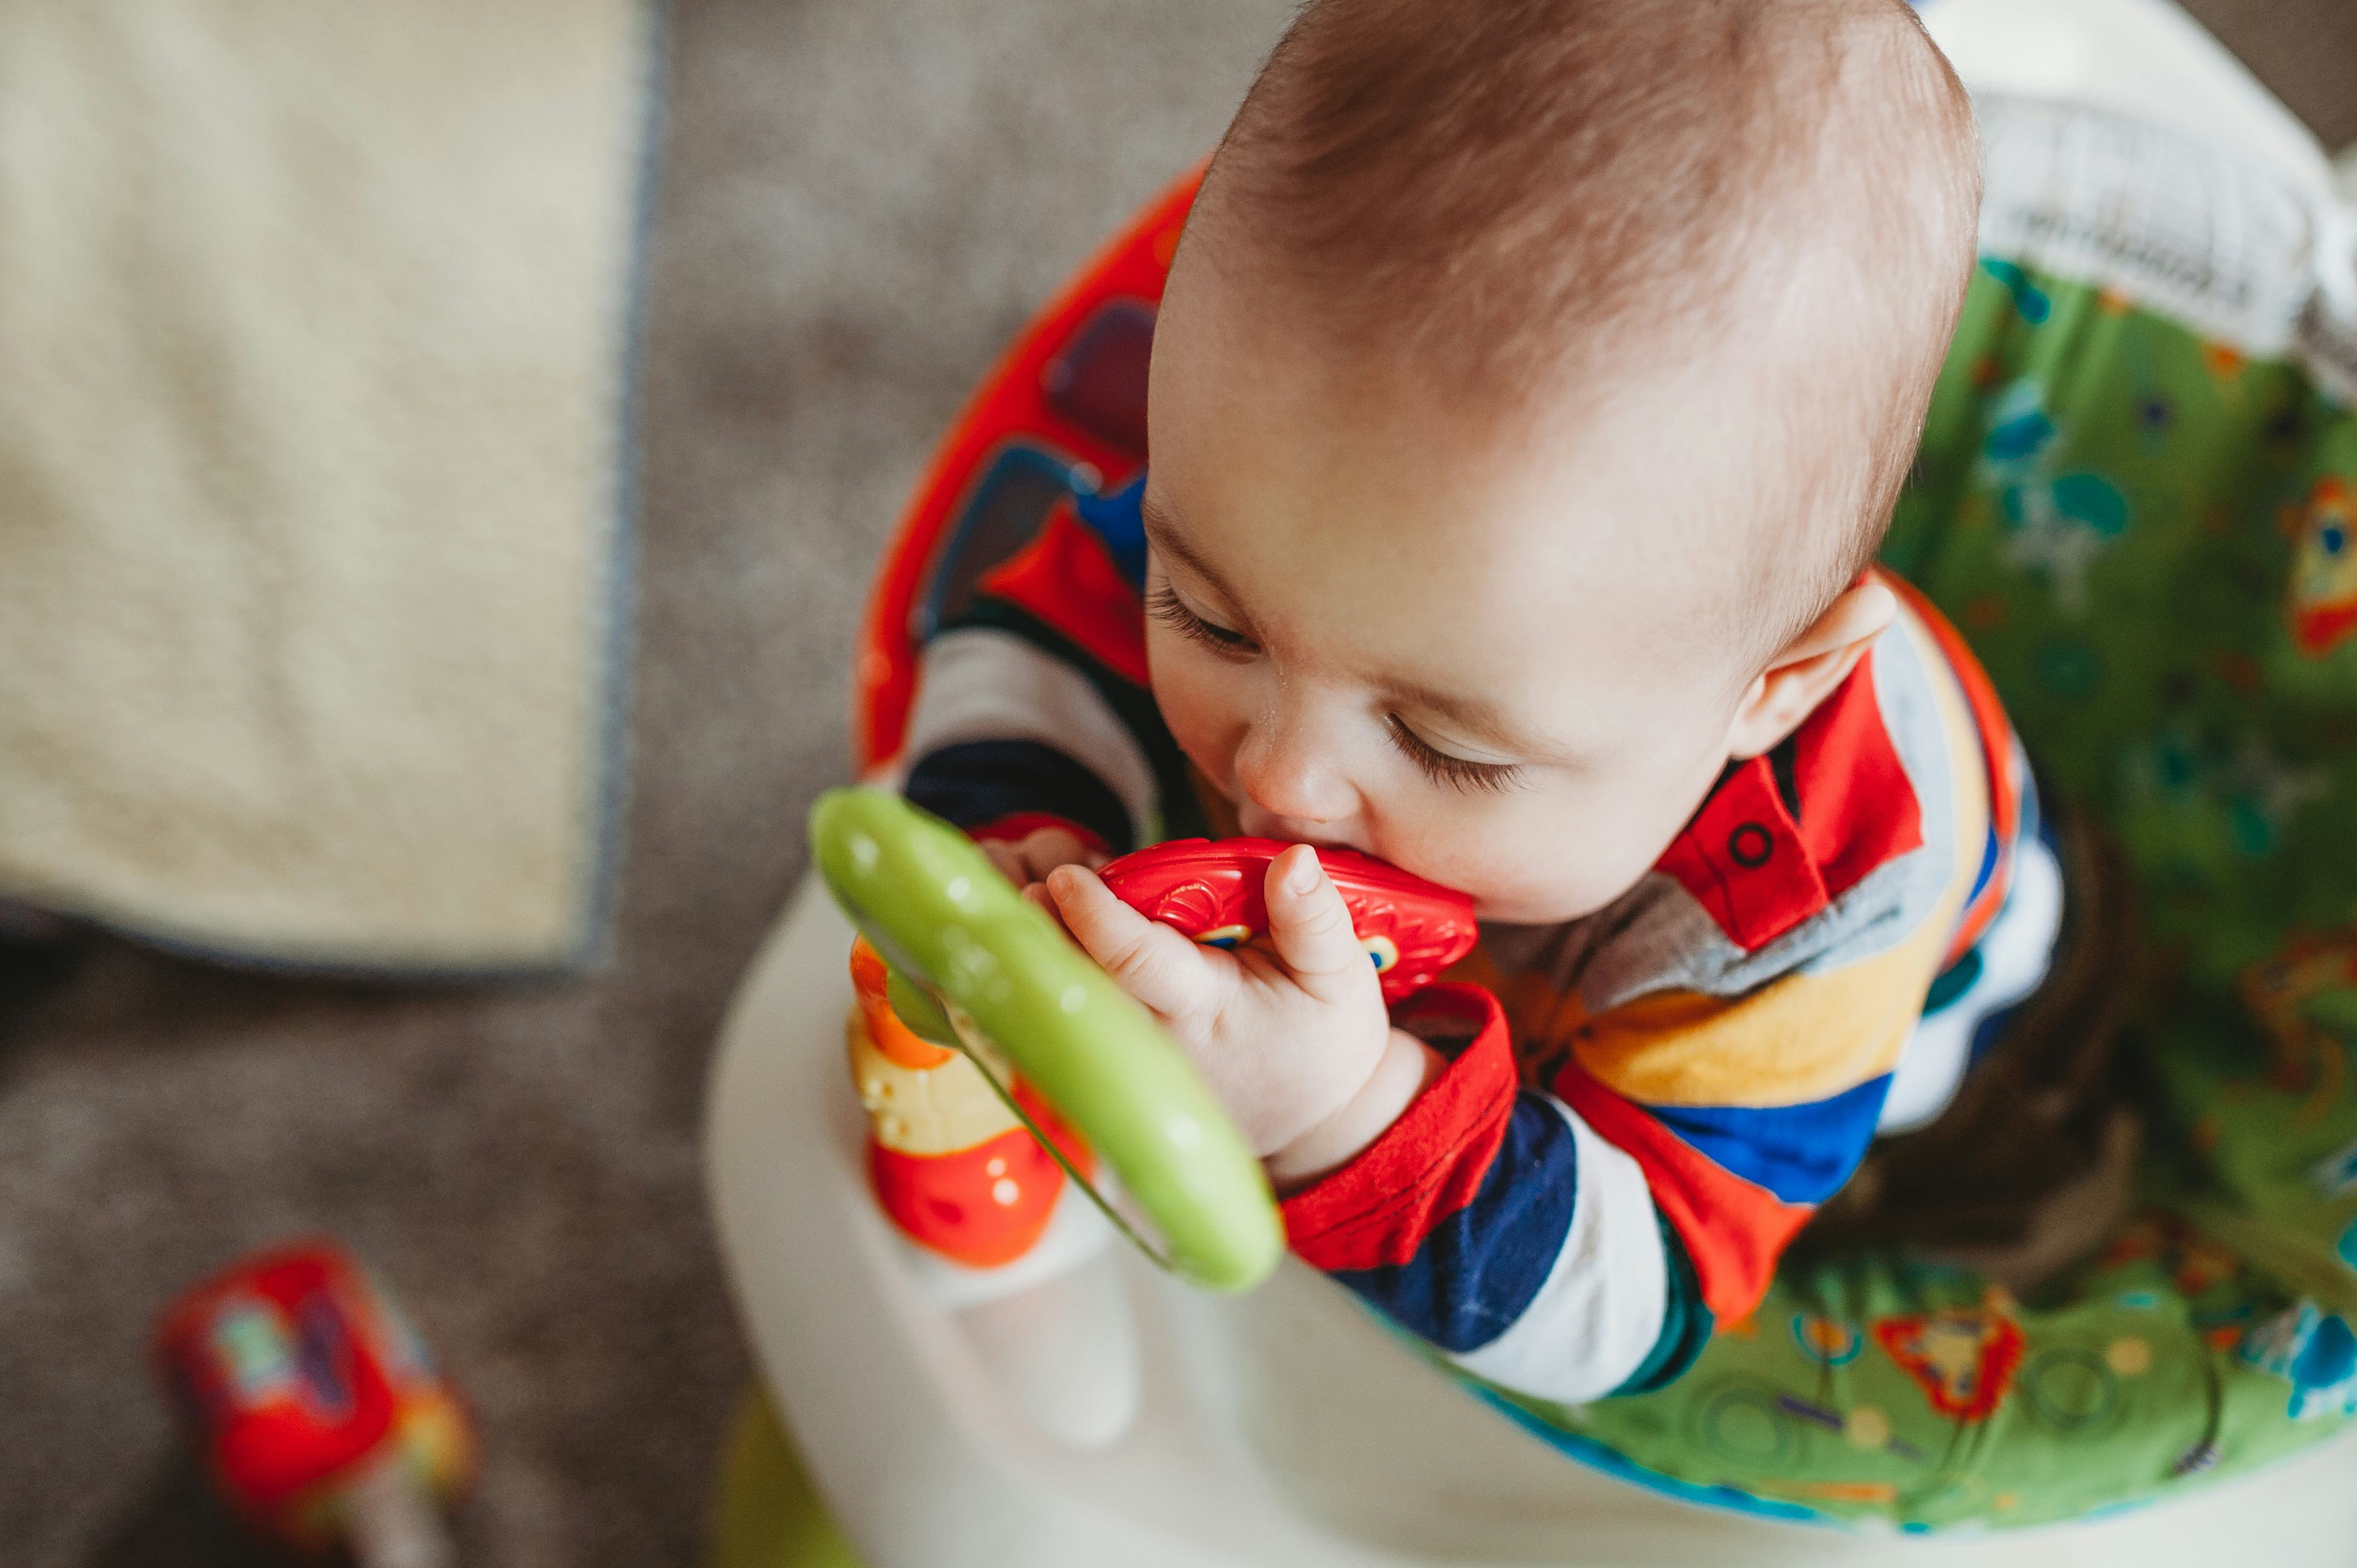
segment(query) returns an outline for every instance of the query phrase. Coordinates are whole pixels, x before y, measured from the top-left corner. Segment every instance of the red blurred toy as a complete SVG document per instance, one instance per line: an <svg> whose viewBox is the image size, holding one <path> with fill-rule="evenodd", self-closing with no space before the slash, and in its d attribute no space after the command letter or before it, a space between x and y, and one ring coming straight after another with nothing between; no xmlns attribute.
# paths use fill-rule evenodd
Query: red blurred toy
<svg viewBox="0 0 2357 1568"><path fill-rule="evenodd" d="M1149 918L1168 923L1199 942L1232 948L1266 930L1265 877L1270 862L1291 844L1265 838L1173 840L1117 858L1099 873L1112 892ZM1319 862L1342 896L1357 933L1377 968L1386 1003L1395 1003L1422 990L1470 950L1479 936L1471 898L1351 850L1318 850Z"/></svg>
<svg viewBox="0 0 2357 1568"><path fill-rule="evenodd" d="M452 1390L437 1376L406 1322L352 1257L331 1242L311 1240L247 1258L182 1295L160 1317L153 1347L158 1370L176 1400L218 1490L237 1514L264 1536L297 1551L318 1552L343 1542L364 1568L429 1568L450 1556L435 1502L459 1490L472 1476L474 1444L468 1423Z"/></svg>

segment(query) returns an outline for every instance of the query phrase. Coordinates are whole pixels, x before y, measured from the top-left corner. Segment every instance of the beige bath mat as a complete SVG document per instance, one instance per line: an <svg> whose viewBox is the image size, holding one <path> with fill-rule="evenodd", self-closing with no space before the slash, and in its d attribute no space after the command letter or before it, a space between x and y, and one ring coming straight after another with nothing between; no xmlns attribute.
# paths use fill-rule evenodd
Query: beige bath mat
<svg viewBox="0 0 2357 1568"><path fill-rule="evenodd" d="M410 0L366 6L305 0L14 0L0 8L0 893L230 958L329 968L473 972L564 968L595 952L607 897L627 615L628 362L654 80L653 13L639 0Z"/></svg>

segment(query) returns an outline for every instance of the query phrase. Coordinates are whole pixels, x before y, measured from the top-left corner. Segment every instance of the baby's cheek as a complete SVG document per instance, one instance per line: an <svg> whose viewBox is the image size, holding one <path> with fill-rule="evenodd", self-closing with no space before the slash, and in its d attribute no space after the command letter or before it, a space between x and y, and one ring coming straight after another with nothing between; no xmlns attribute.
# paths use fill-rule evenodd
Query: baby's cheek
<svg viewBox="0 0 2357 1568"><path fill-rule="evenodd" d="M1242 698L1233 669L1204 656L1182 641L1149 632L1148 649L1152 694L1163 722L1184 754L1224 793L1232 790L1233 756L1243 733ZM1176 649L1158 645L1170 639L1180 643Z"/></svg>
<svg viewBox="0 0 2357 1568"><path fill-rule="evenodd" d="M1411 800L1384 801L1374 847L1378 854L1413 873L1469 895L1483 908L1520 906L1554 879L1555 850L1539 826L1545 819L1504 800L1456 795L1437 787L1422 785Z"/></svg>
<svg viewBox="0 0 2357 1568"><path fill-rule="evenodd" d="M1641 875L1651 860L1588 815L1561 801L1532 801L1467 825L1472 831L1447 847L1453 875L1436 870L1426 874L1473 897L1485 919L1537 924L1576 919L1609 903Z"/></svg>

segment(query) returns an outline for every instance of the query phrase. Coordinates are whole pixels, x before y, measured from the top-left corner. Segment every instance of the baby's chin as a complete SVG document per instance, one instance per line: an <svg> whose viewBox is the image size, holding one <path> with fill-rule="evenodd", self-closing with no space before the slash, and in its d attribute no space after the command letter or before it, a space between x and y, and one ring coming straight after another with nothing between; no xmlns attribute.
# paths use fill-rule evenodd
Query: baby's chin
<svg viewBox="0 0 2357 1568"><path fill-rule="evenodd" d="M1566 900L1557 897L1536 898L1512 893L1485 896L1479 890L1458 889L1469 893L1474 901L1476 919L1484 926L1548 927L1566 924L1587 917L1609 903L1609 899Z"/></svg>
<svg viewBox="0 0 2357 1568"><path fill-rule="evenodd" d="M1484 925L1555 926L1583 918L1613 903L1633 882L1609 886L1575 871L1534 885L1524 879L1491 881L1480 877L1450 876L1446 872L1417 865L1410 856L1393 861L1409 873L1456 889L1473 899L1477 919Z"/></svg>

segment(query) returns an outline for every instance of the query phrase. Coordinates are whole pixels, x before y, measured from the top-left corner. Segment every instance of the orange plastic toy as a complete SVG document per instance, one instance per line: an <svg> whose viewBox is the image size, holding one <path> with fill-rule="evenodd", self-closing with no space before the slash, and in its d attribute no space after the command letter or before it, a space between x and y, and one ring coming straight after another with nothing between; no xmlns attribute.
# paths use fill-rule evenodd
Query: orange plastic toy
<svg viewBox="0 0 2357 1568"><path fill-rule="evenodd" d="M1030 1250L1047 1227L1068 1178L1052 1155L1036 1140L974 1060L917 1036L893 1011L885 994L887 971L881 957L862 939L855 941L850 966L857 1004L846 1025L846 1043L853 1082L870 1118L868 1168L871 1186L885 1214L908 1238L956 1262L981 1269L1011 1262ZM1012 1090L1023 1111L1084 1176L1093 1168L1089 1150L1019 1079Z"/></svg>

